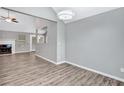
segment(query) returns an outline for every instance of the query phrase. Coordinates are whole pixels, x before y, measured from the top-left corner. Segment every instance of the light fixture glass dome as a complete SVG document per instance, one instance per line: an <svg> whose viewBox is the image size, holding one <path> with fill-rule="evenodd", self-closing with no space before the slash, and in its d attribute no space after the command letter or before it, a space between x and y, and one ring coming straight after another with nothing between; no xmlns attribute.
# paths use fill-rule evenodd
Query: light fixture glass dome
<svg viewBox="0 0 124 93"><path fill-rule="evenodd" d="M65 10L58 13L58 18L61 20L71 20L75 14L73 14L75 13L70 10Z"/></svg>

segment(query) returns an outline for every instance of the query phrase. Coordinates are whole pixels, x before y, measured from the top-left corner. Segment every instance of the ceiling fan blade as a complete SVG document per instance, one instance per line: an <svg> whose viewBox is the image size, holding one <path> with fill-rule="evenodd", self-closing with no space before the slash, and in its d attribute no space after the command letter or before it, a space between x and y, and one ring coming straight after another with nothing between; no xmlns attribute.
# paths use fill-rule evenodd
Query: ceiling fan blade
<svg viewBox="0 0 124 93"><path fill-rule="evenodd" d="M6 19L6 17L2 16L0 16L1 19Z"/></svg>
<svg viewBox="0 0 124 93"><path fill-rule="evenodd" d="M18 23L19 22L15 19L17 18L12 18L12 20L11 18L12 22Z"/></svg>
<svg viewBox="0 0 124 93"><path fill-rule="evenodd" d="M20 23L18 21L14 20L11 22Z"/></svg>

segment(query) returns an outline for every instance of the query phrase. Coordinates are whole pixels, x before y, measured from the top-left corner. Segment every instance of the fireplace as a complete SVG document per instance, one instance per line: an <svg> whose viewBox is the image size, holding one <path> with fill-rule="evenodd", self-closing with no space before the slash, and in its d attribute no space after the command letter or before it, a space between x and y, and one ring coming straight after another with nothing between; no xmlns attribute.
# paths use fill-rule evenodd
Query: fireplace
<svg viewBox="0 0 124 93"><path fill-rule="evenodd" d="M12 52L12 44L0 44L0 54L11 54Z"/></svg>

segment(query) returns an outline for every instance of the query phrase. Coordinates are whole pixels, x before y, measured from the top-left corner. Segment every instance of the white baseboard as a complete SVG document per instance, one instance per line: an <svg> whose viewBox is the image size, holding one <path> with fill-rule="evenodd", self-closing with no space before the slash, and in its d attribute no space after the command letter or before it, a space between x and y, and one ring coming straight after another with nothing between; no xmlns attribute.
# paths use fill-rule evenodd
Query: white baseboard
<svg viewBox="0 0 124 93"><path fill-rule="evenodd" d="M72 64L70 65L76 66L83 69L93 72L94 72L101 75L111 78L117 80L124 82L124 79L122 78L117 77L109 74L107 74L103 72L98 71L93 69L82 66L76 64L68 61L65 61L65 63Z"/></svg>
<svg viewBox="0 0 124 93"><path fill-rule="evenodd" d="M43 59L56 65L59 65L65 63L65 61L56 62L50 59L44 57L37 54L34 55Z"/></svg>
<svg viewBox="0 0 124 93"><path fill-rule="evenodd" d="M109 74L107 74L103 72L98 71L90 68L79 65L68 61L64 61L56 62L49 59L41 56L37 54L34 54L37 56L43 59L56 65L59 65L65 63L72 64L70 65L76 66L83 69L93 72L94 72L101 75L111 78L117 80L124 82L124 79L122 78L117 77Z"/></svg>
<svg viewBox="0 0 124 93"><path fill-rule="evenodd" d="M34 55L43 59L56 65L57 65L57 62L54 61L50 59L44 57L37 54Z"/></svg>
<svg viewBox="0 0 124 93"><path fill-rule="evenodd" d="M32 51L21 51L13 53L13 54L24 53L28 53Z"/></svg>
<svg viewBox="0 0 124 93"><path fill-rule="evenodd" d="M59 65L67 62L65 61L59 61L58 63L57 61L57 65Z"/></svg>

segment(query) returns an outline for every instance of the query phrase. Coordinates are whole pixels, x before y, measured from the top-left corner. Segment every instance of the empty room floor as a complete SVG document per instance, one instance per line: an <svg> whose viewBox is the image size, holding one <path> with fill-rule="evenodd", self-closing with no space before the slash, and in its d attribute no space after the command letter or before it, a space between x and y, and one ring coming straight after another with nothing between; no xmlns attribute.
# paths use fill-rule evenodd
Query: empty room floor
<svg viewBox="0 0 124 93"><path fill-rule="evenodd" d="M114 86L118 85L122 85L123 83L119 81L113 79L100 75L93 72L88 71L66 63L64 63L60 65L56 65L52 63L46 61L38 57L37 57L32 53L21 53L23 54L8 55L4 56L0 56L0 85L3 86L33 86L37 85L38 86L42 85L53 86L62 86L66 85L71 86L89 86L93 85L104 86L109 86L113 85Z"/></svg>

